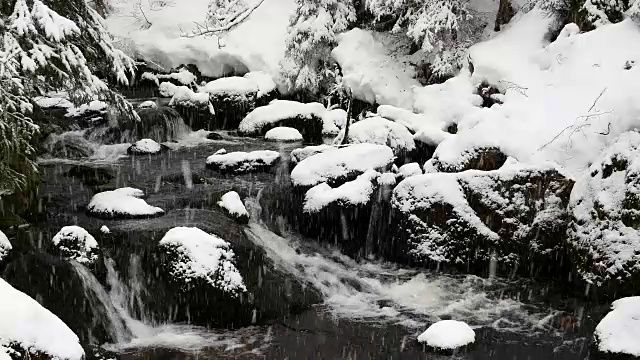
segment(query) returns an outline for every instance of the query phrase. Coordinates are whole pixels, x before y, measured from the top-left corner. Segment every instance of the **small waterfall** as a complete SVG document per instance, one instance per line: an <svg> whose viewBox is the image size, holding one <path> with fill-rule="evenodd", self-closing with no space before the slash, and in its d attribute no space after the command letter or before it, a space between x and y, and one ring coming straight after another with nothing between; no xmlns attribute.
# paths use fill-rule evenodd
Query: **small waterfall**
<svg viewBox="0 0 640 360"><path fill-rule="evenodd" d="M125 342L131 340L133 334L124 319L114 305L110 296L89 269L83 265L75 261L69 261L82 281L85 291L85 296L90 302L93 308L101 308L105 309L106 320L109 326L106 326L110 336L117 342Z"/></svg>

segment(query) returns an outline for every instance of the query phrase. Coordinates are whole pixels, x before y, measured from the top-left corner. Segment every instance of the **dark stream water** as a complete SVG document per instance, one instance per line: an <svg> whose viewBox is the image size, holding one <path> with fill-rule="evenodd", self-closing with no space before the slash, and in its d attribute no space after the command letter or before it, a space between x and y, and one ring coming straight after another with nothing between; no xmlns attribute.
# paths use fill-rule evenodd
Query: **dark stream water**
<svg viewBox="0 0 640 360"><path fill-rule="evenodd" d="M235 176L218 174L205 168L205 158L224 147L227 151L269 149L280 151L286 159L290 151L302 144L283 145L224 134L224 140L197 142L197 136L191 137L191 146L174 146L173 150L156 156L118 157L123 151L123 146L101 149L102 156L82 162L57 159L44 161L40 195L47 219L24 231L34 243L46 242L63 226L76 224L94 232L105 224L120 242L100 243L107 259L106 277L87 286L94 288L104 286L105 278L110 286L93 291L100 294L99 301L107 302L134 334L122 342L104 346L118 353L120 359L365 359L589 359L591 334L604 309L565 296L551 284L536 284L526 279L483 279L473 276L451 275L404 268L374 260L356 262L332 248L292 232L284 224L278 236L262 223L259 202L262 189L277 181L288 181L286 162L276 171ZM218 235L233 244L248 240L264 250L268 260L290 277L303 281L318 290L323 298L319 304L277 319L234 330L217 330L171 322L154 315L143 296L135 293L153 292L148 282L140 281L135 270L145 242L157 242L164 232L175 226L194 226ZM63 174L78 163L105 167L116 175L104 189L129 186L144 190L149 204L163 208L167 214L159 218L139 220L102 220L87 216L83 210L96 190ZM463 352L453 355L437 354L424 349L415 338L434 321L449 318L465 321L476 330L476 344ZM244 198L252 216L249 225L240 225L228 218L215 204L219 196L228 190L236 190ZM575 319L572 327L561 326L563 318ZM195 173L196 183L184 182Z"/></svg>

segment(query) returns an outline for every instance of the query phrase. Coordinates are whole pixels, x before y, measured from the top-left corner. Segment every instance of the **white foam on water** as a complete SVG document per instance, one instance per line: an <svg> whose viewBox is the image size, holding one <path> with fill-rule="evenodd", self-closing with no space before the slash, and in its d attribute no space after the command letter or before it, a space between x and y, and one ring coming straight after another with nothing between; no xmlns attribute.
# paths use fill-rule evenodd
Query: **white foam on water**
<svg viewBox="0 0 640 360"><path fill-rule="evenodd" d="M278 266L304 280L320 291L324 296L326 309L336 317L362 321L387 322L404 325L413 328L421 328L430 323L449 318L466 322L474 328L488 326L499 330L529 333L539 330L546 329L554 311L541 311L516 300L500 296L498 279L484 279L474 276L454 276L401 268L390 264L371 261L358 262L337 252L331 252L319 247L313 250L308 249L309 243L290 233L286 238L277 235L258 222L259 204L256 199L246 199L246 206L252 211L251 222L245 231L251 240L262 247Z"/></svg>

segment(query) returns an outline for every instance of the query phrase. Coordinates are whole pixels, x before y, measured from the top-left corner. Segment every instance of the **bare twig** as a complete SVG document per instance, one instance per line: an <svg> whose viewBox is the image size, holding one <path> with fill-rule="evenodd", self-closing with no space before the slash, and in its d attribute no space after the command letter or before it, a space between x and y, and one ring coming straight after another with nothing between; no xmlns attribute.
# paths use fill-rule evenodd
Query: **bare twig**
<svg viewBox="0 0 640 360"><path fill-rule="evenodd" d="M591 106L588 111L589 113L595 107L598 101L602 96L606 90L607 88L605 87L600 93L597 98L596 98Z"/></svg>
<svg viewBox="0 0 640 360"><path fill-rule="evenodd" d="M147 28L151 27L152 25L152 24L148 19L142 7L142 3L141 0L139 0L138 3L139 10L147 24Z"/></svg>
<svg viewBox="0 0 640 360"><path fill-rule="evenodd" d="M500 80L500 83L502 83L506 84L505 91L511 89L516 91L522 95L526 97L528 97L527 92L528 88L524 87L512 82L504 80Z"/></svg>
<svg viewBox="0 0 640 360"><path fill-rule="evenodd" d="M231 30L234 27L238 25L251 15L251 13L261 5L265 0L259 0L255 4L243 11L237 12L230 16L231 21L228 23L222 26L211 28L207 25L197 24L196 22L197 27L190 33L184 33L180 36L190 38L201 36L206 36L215 35L219 33Z"/></svg>
<svg viewBox="0 0 640 360"><path fill-rule="evenodd" d="M610 134L611 128L611 124L609 121L607 128L608 129L604 132L598 132L598 134L605 136Z"/></svg>

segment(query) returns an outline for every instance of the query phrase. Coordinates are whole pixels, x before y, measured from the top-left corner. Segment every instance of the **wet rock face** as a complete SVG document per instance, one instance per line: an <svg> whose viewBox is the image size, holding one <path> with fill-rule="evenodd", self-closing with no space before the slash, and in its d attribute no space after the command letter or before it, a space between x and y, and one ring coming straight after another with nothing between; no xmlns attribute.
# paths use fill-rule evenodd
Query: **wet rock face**
<svg viewBox="0 0 640 360"><path fill-rule="evenodd" d="M106 313L106 309L85 286L83 281L70 263L57 257L42 253L30 253L12 257L12 261L5 268L2 277L15 288L30 296L61 319L72 331L77 334L83 344L112 342L117 340L109 329L113 327Z"/></svg>
<svg viewBox="0 0 640 360"><path fill-rule="evenodd" d="M106 168L100 167L93 167L85 165L73 165L64 175L68 177L72 177L78 179L84 184L88 186L99 186L108 184L115 176L111 170Z"/></svg>
<svg viewBox="0 0 640 360"><path fill-rule="evenodd" d="M237 129L240 121L256 107L256 103L257 91L254 92L240 94L230 93L210 94L210 100L216 112L216 122L219 129Z"/></svg>
<svg viewBox="0 0 640 360"><path fill-rule="evenodd" d="M571 219L568 235L567 243L579 273L583 278L617 295L636 293L640 282L640 134L636 132L629 132L621 135L616 143L604 151L600 159L594 163L586 174L577 180L576 185L571 195L570 211Z"/></svg>
<svg viewBox="0 0 640 360"><path fill-rule="evenodd" d="M498 271L504 274L517 270L527 275L534 275L540 271L552 271L562 265L560 259L568 220L566 210L573 182L552 169L521 169L513 171L469 172L458 174L441 173L420 175L403 181L394 191L392 202L392 238L383 251L388 258L428 265L435 264L458 268L474 273L486 271L491 260L495 259Z"/></svg>

